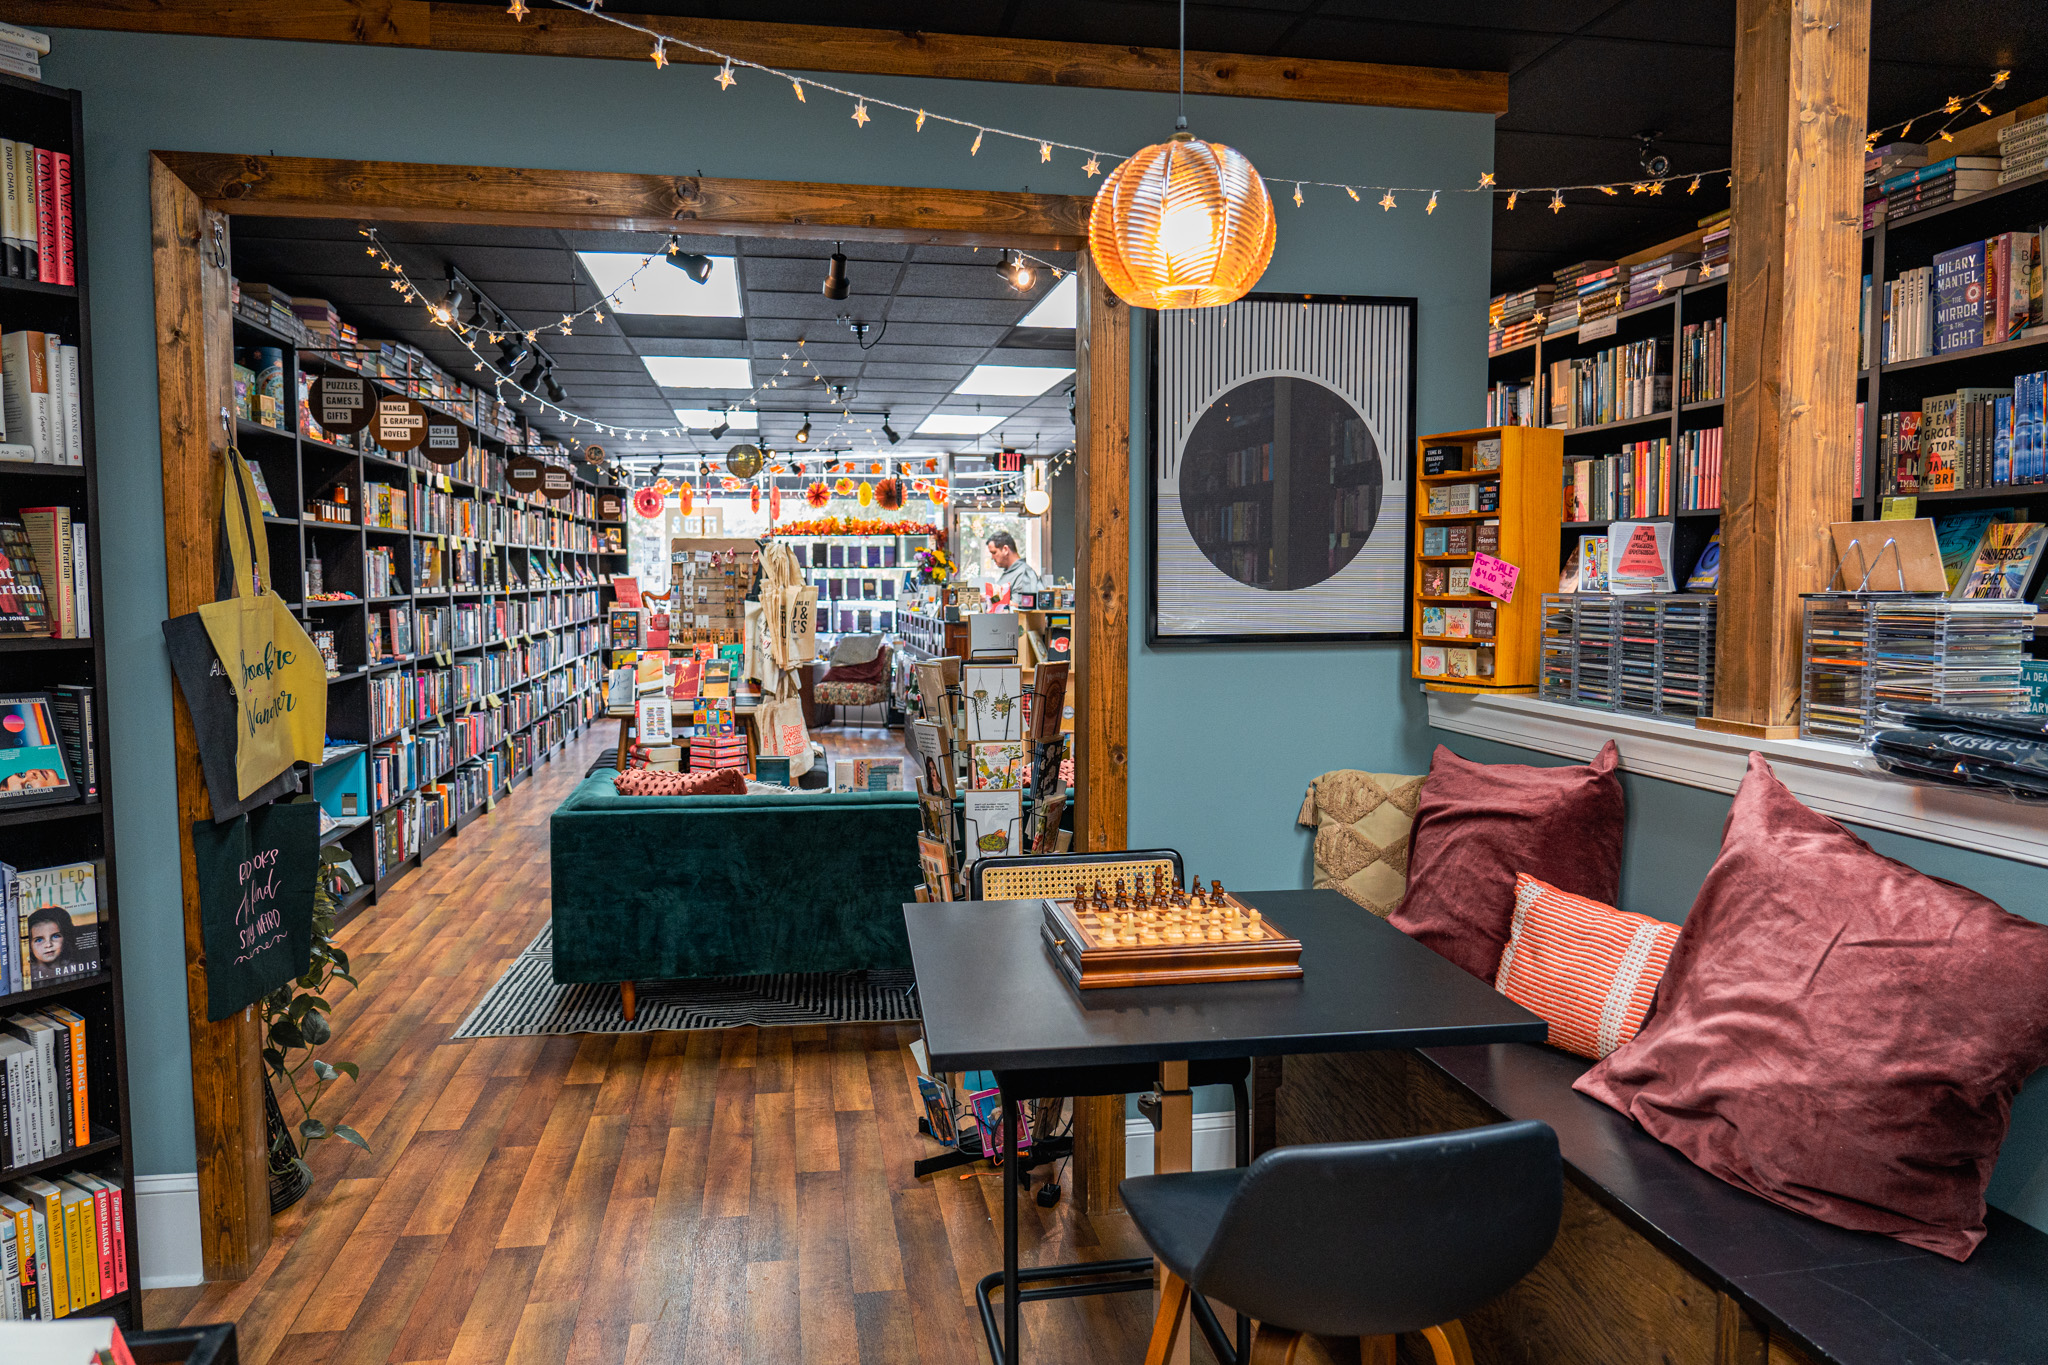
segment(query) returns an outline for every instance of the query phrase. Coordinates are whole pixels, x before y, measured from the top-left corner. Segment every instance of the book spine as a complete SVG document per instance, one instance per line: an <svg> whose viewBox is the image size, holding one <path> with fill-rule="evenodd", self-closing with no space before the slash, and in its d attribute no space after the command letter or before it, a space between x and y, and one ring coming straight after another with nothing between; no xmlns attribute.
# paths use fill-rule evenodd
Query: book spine
<svg viewBox="0 0 2048 1365"><path fill-rule="evenodd" d="M62 1121L63 1099L59 1084L60 1076L56 1032L54 1028L44 1027L32 1032L38 1059L38 1071L42 1100L40 1108L42 1120L44 1150L46 1158L57 1156L64 1150Z"/></svg>
<svg viewBox="0 0 2048 1365"><path fill-rule="evenodd" d="M33 1211L24 1207L13 1212L18 1264L18 1274L22 1292L23 1317L33 1320L50 1316L45 1288L48 1280L39 1273L35 1251L35 1233Z"/></svg>
<svg viewBox="0 0 2048 1365"><path fill-rule="evenodd" d="M17 140L14 145L18 200L18 228L21 244L21 278L40 279L36 232L38 213L35 168L35 148L25 141Z"/></svg>
<svg viewBox="0 0 2048 1365"><path fill-rule="evenodd" d="M97 1302L96 1252L90 1246L90 1222L84 1212L86 1201L67 1195L60 1196L65 1232L66 1254L73 1312L79 1312Z"/></svg>
<svg viewBox="0 0 2048 1365"><path fill-rule="evenodd" d="M125 1293L129 1287L125 1221L125 1189L117 1182L110 1182L114 1187L108 1192L113 1235L113 1258L115 1293Z"/></svg>
<svg viewBox="0 0 2048 1365"><path fill-rule="evenodd" d="M35 223L38 278L43 283L57 284L57 232L53 154L49 149L35 148L34 155L37 218Z"/></svg>
<svg viewBox="0 0 2048 1365"><path fill-rule="evenodd" d="M11 278L20 278L23 272L22 255L20 199L14 139L0 138L0 272Z"/></svg>
<svg viewBox="0 0 2048 1365"><path fill-rule="evenodd" d="M48 56L51 50L51 41L48 34L6 23L0 23L0 41L20 46L40 56Z"/></svg>
<svg viewBox="0 0 2048 1365"><path fill-rule="evenodd" d="M71 1297L60 1194L53 1186L47 1194L35 1193L38 1254L48 1291L53 1317L68 1316L71 1310Z"/></svg>
<svg viewBox="0 0 2048 1365"><path fill-rule="evenodd" d="M76 249L74 241L71 160L68 154L56 152L52 154L53 170L55 246L58 283L67 286L76 286Z"/></svg>
<svg viewBox="0 0 2048 1365"><path fill-rule="evenodd" d="M99 1264L98 1269L100 1298L104 1300L116 1294L112 1240L112 1218L110 1209L113 1193L103 1183L95 1181L90 1190L92 1196L91 1213L94 1222L95 1242Z"/></svg>
<svg viewBox="0 0 2048 1365"><path fill-rule="evenodd" d="M75 468L83 465L83 441L80 367L82 362L80 348L74 345L62 345L59 349L61 364L62 419L64 426L67 463Z"/></svg>
<svg viewBox="0 0 2048 1365"><path fill-rule="evenodd" d="M83 1017L67 1009L65 1023L69 1041L72 1092L73 1144L79 1147L89 1145L92 1140L90 1130L90 1105L88 1084L86 1023Z"/></svg>
<svg viewBox="0 0 2048 1365"><path fill-rule="evenodd" d="M18 1238L11 1217L0 1230L0 1291L4 1291L4 1297L0 1297L0 1315L11 1321L23 1319L19 1273Z"/></svg>
<svg viewBox="0 0 2048 1365"><path fill-rule="evenodd" d="M76 605L77 634L79 638L91 638L91 591L87 535L86 529L82 522L74 522L72 528L73 593Z"/></svg>
<svg viewBox="0 0 2048 1365"><path fill-rule="evenodd" d="M53 1015L46 1016L56 1026L52 1031L52 1060L55 1084L54 1103L57 1122L57 1152L73 1149L73 1061L68 1028L60 1017Z"/></svg>

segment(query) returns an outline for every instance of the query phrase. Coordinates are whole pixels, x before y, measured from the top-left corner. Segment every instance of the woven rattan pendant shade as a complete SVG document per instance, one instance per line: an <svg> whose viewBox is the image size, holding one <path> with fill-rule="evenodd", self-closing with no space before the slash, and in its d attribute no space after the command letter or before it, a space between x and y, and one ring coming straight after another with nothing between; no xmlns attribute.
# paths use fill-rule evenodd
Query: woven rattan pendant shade
<svg viewBox="0 0 2048 1365"><path fill-rule="evenodd" d="M1260 176L1244 156L1226 145L1201 141L1183 132L1165 143L1145 148L1113 171L1094 198L1090 222L1090 246L1097 265L1110 289L1130 305L1159 309L1210 308L1235 301L1253 288L1269 263L1276 237L1273 204Z"/></svg>

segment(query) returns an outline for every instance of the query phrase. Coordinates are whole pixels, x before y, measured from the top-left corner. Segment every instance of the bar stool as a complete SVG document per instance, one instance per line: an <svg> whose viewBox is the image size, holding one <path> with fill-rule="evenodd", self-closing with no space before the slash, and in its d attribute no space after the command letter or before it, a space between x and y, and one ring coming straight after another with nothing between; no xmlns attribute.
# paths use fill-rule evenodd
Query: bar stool
<svg viewBox="0 0 2048 1365"><path fill-rule="evenodd" d="M1438 1365L1472 1365L1459 1318L1512 1286L1546 1254L1557 1232L1562 1204L1561 1164L1556 1136L1545 1123L1522 1121L1412 1139L1283 1147L1267 1152L1248 1168L1131 1178L1120 1185L1126 1210L1166 1270L1146 1362L1159 1365L1167 1359L1190 1306L1218 1359L1229 1365L1289 1365L1303 1334L1361 1337L1365 1362L1393 1362L1393 1338L1403 1332L1424 1332ZM1246 1363L1222 1334L1205 1298L1213 1297L1260 1324Z"/></svg>

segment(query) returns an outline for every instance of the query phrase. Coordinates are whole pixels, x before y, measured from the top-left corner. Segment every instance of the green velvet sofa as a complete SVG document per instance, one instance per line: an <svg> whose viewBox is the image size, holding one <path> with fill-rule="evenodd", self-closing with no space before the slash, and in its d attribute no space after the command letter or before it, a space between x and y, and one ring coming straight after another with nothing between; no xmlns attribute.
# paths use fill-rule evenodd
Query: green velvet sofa
<svg viewBox="0 0 2048 1365"><path fill-rule="evenodd" d="M586 778L550 817L554 977L561 983L619 982L633 1015L632 982L665 979L882 968L911 966L902 907L921 877L916 839L921 826L916 794L803 792L795 795L646 797L617 795L609 771Z"/></svg>

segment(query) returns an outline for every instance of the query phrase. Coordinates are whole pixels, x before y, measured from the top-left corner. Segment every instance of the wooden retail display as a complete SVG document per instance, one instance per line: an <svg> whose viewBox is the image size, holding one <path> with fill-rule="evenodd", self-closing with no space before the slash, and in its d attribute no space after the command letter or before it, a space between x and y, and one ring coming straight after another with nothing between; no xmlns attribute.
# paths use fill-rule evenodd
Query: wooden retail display
<svg viewBox="0 0 2048 1365"><path fill-rule="evenodd" d="M1537 428L1501 427L1425 436L1418 442L1415 509L1411 674L1433 690L1459 692L1532 691L1538 679L1541 594L1554 586L1559 550L1563 442L1559 433ZM1521 570L1510 602L1471 592L1428 591L1436 571L1448 578L1454 568L1469 571L1480 548L1479 529L1489 522L1498 524L1498 547L1486 553ZM1492 643L1471 635L1424 634L1431 608L1493 612ZM1492 653L1491 675L1478 671L1465 677L1423 673L1424 649L1467 649ZM1478 489L1491 484L1499 489L1497 509L1430 513L1430 493L1437 489L1473 489L1476 510ZM1426 530L1470 531L1474 544L1467 550L1426 554ZM1449 446L1461 450L1460 468L1437 474L1422 474L1422 450ZM1474 468L1481 441L1500 441L1499 469Z"/></svg>

